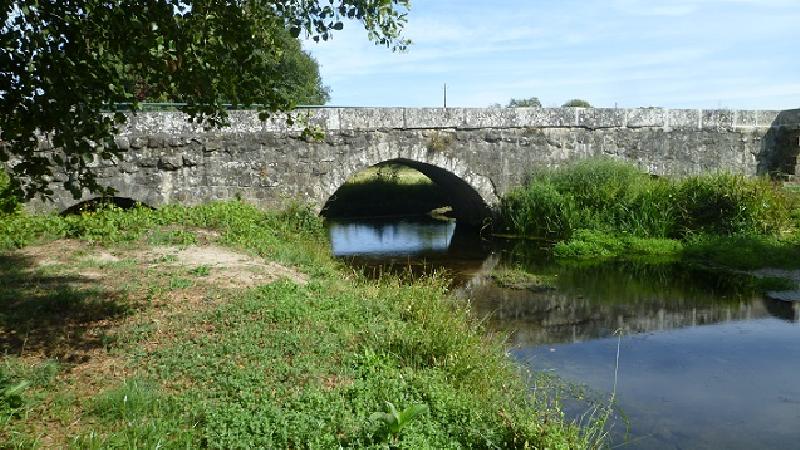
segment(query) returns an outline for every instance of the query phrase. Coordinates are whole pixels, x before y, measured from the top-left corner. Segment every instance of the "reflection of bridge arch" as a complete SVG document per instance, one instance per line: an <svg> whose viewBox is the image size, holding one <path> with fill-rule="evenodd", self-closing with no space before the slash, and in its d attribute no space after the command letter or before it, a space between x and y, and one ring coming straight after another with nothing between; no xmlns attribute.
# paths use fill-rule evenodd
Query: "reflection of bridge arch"
<svg viewBox="0 0 800 450"><path fill-rule="evenodd" d="M363 170L381 163L390 162L398 163L417 170L429 178L441 189L453 208L455 216L472 223L479 224L485 218L491 215L492 210L498 203L498 198L491 180L470 170L466 164L453 157L424 148L415 146L409 147L386 143L352 155L347 155L342 163L335 166L329 173L324 176L316 194L318 205L320 210L325 204L350 177Z"/></svg>

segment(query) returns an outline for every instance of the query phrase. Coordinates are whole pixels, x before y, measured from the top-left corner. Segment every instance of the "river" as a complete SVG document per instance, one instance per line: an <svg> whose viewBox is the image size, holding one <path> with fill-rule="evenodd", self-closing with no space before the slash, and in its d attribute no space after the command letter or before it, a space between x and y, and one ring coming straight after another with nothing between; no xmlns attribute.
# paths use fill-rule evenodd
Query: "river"
<svg viewBox="0 0 800 450"><path fill-rule="evenodd" d="M609 430L611 445L627 448L795 448L800 440L800 304L769 300L760 295L746 277L694 268L667 261L588 263L555 262L535 241L520 243L482 241L477 232L450 221L419 219L327 220L333 254L372 274L388 271L416 274L447 270L457 296L469 302L476 314L487 317L490 328L508 335L511 356L541 376L554 375L565 383L549 383L550 395L560 397L568 416L579 422L594 407L607 405L614 391L614 408ZM520 284L502 288L495 274L508 269L544 276L545 284Z"/></svg>

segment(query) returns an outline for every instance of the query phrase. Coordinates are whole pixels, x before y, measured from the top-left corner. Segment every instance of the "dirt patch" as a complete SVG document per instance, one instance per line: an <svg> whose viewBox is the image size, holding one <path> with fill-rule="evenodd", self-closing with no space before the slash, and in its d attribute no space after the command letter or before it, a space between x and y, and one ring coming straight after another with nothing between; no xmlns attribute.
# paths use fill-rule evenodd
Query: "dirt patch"
<svg viewBox="0 0 800 450"><path fill-rule="evenodd" d="M308 282L305 275L291 268L215 245L169 246L155 247L144 251L123 248L105 249L96 245L74 240L59 240L11 252L0 253L0 295L3 321L0 325L0 351L12 354L55 358L73 365L85 364L99 355L95 350L105 348L117 328L145 316L164 318L190 310L212 306L225 296L209 295L209 288L241 289L285 279L300 284Z"/></svg>
<svg viewBox="0 0 800 450"><path fill-rule="evenodd" d="M41 267L62 264L69 262L75 252L85 251L89 246L84 242L73 240L62 239L35 246L29 246L12 253L23 258L27 258L34 262L35 267Z"/></svg>
<svg viewBox="0 0 800 450"><path fill-rule="evenodd" d="M77 262L87 262L99 265L114 263L130 258L141 264L171 266L185 266L190 269L206 267L209 273L204 276L207 281L224 288L244 288L286 279L299 284L307 284L307 277L298 271L275 262L267 261L213 244L206 245L176 246L159 246L143 251L118 250L110 251L81 241L63 239L19 250L13 253L32 262L32 268L60 265L73 265ZM90 282L98 282L104 275L101 270L85 269L78 274ZM211 231L203 233L213 239L216 235Z"/></svg>
<svg viewBox="0 0 800 450"><path fill-rule="evenodd" d="M101 264L106 263L111 263L120 261L120 258L104 250L100 249L93 249L91 253L82 259L83 260Z"/></svg>
<svg viewBox="0 0 800 450"><path fill-rule="evenodd" d="M279 279L287 279L298 284L307 284L307 276L295 270L274 262L267 261L247 255L222 247L214 245L205 246L171 247L157 247L137 255L137 259L159 265L178 265L196 269L206 267L209 273L205 274L199 271L207 281L221 287L230 288L241 288L270 283Z"/></svg>
<svg viewBox="0 0 800 450"><path fill-rule="evenodd" d="M10 252L0 252L0 353L31 366L47 360L59 361L61 369L55 380L59 388L45 394L46 398L32 413L33 420L27 425L30 435L39 436L41 447L66 448L70 437L80 433L84 426L78 421L66 422L56 413L51 413L50 405L58 399L79 416L85 400L131 376L138 370L128 359L110 350L129 341L148 353L171 343L179 332L200 336L216 332L213 324L188 322L177 328L183 319L236 296L235 289L246 288L285 279L300 284L307 283L307 277L295 269L216 245L217 232L193 231L198 237L197 244L182 246L135 247L128 244L108 248L79 240L58 240ZM323 382L332 389L343 382L332 377ZM4 440L4 430L0 430L0 441ZM71 395L64 397L58 393L66 391Z"/></svg>

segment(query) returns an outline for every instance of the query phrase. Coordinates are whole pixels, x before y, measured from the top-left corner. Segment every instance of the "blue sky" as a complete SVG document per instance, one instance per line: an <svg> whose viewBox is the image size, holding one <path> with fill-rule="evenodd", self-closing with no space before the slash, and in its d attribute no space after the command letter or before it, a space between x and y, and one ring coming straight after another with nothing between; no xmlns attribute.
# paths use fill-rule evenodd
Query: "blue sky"
<svg viewBox="0 0 800 450"><path fill-rule="evenodd" d="M371 44L359 24L350 22L330 41L319 44L306 41L305 46L319 61L324 82L332 88L331 104L347 106L440 106L444 81L448 84L448 106L484 107L494 103L507 103L510 98L539 97L544 106L556 106L573 97L588 99L594 106L613 107L657 106L679 108L765 108L780 109L800 107L800 0L415 0L409 14L406 35L415 42L404 55Z"/></svg>

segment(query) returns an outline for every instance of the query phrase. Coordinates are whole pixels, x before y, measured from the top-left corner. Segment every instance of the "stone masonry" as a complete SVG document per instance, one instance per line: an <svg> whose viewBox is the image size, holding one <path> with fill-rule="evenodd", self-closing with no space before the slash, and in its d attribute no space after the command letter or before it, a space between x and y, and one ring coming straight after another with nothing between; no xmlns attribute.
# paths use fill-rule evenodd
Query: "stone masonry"
<svg viewBox="0 0 800 450"><path fill-rule="evenodd" d="M777 171L795 175L800 144L800 110L778 111L544 108L495 109L429 108L321 108L296 111L293 117L303 119L290 126L282 115L262 122L255 111L230 111L231 127L208 130L186 121L180 112L149 112L131 116L116 140L124 155L120 161L99 161L93 166L102 183L116 189L117 195L153 206L175 203L192 205L215 200L241 198L264 208L277 207L289 200L308 201L319 211L345 181L359 171L383 161L398 161L422 171L452 198L454 208L460 217L476 222L490 213L504 193L521 184L532 170L582 158L602 156L626 160L655 175L683 176L721 170L750 176ZM70 174L55 169L52 185L55 194L52 202L33 201L27 206L35 211L61 211L92 196L75 199L61 186ZM320 141L303 136L304 123L325 133Z"/></svg>

